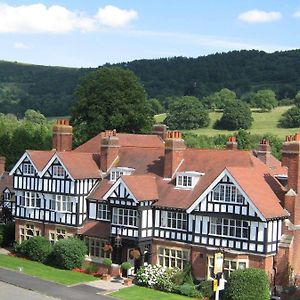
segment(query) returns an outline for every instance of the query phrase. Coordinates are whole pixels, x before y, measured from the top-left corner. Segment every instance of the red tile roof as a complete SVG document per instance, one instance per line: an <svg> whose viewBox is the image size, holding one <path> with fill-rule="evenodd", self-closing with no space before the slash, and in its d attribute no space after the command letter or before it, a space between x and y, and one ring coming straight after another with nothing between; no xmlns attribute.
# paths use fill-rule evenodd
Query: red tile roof
<svg viewBox="0 0 300 300"><path fill-rule="evenodd" d="M158 193L157 188L156 179L154 176L148 175L131 175L129 176L122 176L122 179L138 201L141 201L158 200Z"/></svg>
<svg viewBox="0 0 300 300"><path fill-rule="evenodd" d="M110 224L106 222L96 221L87 221L79 231L78 233L81 234L92 237L102 238L105 239L109 239L110 235Z"/></svg>
<svg viewBox="0 0 300 300"><path fill-rule="evenodd" d="M55 151L46 151L32 150L28 150L26 151L33 163L39 172L42 171L52 157L55 153Z"/></svg>
<svg viewBox="0 0 300 300"><path fill-rule="evenodd" d="M133 134L117 133L116 135L119 139L119 143L121 147L129 147L150 148L163 148L164 144L163 140L157 135L153 135ZM105 136L103 131L96 136L85 143L74 149L74 151L96 153L100 152L101 139Z"/></svg>

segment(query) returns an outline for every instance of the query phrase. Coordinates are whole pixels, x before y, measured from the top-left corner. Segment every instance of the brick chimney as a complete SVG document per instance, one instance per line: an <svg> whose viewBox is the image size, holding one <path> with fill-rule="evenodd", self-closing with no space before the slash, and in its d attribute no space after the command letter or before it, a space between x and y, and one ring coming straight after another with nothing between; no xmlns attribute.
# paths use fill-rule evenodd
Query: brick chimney
<svg viewBox="0 0 300 300"><path fill-rule="evenodd" d="M164 178L172 178L172 177L182 162L184 156L184 152L186 148L184 141L182 138L182 133L178 131L169 131L166 136L165 145L164 169Z"/></svg>
<svg viewBox="0 0 300 300"><path fill-rule="evenodd" d="M101 170L105 172L110 168L112 164L118 156L119 152L120 145L119 144L119 139L117 136L116 130L112 130L112 131L107 130L106 132L105 130L104 136L101 140L101 152L100 156L101 164Z"/></svg>
<svg viewBox="0 0 300 300"><path fill-rule="evenodd" d="M237 150L237 144L236 137L234 136L230 136L232 137L229 137L227 142L226 143L226 149L229 150Z"/></svg>
<svg viewBox="0 0 300 300"><path fill-rule="evenodd" d="M166 139L167 131L167 126L164 124L154 124L151 131L151 134L154 134L159 136L164 140Z"/></svg>
<svg viewBox="0 0 300 300"><path fill-rule="evenodd" d="M4 156L0 156L0 177L5 171L6 158Z"/></svg>
<svg viewBox="0 0 300 300"><path fill-rule="evenodd" d="M256 153L257 158L261 160L264 164L266 164L271 154L271 148L269 144L269 141L265 139L262 139L258 146Z"/></svg>
<svg viewBox="0 0 300 300"><path fill-rule="evenodd" d="M287 136L282 148L282 165L287 166L288 168L288 190L293 189L298 195L300 192L300 134L298 133L292 136Z"/></svg>
<svg viewBox="0 0 300 300"><path fill-rule="evenodd" d="M59 119L61 120L57 120L57 122L53 127L53 137L52 141L53 145L53 149L60 152L63 151L71 151L72 149L73 129L71 125L69 124L69 120L63 119Z"/></svg>

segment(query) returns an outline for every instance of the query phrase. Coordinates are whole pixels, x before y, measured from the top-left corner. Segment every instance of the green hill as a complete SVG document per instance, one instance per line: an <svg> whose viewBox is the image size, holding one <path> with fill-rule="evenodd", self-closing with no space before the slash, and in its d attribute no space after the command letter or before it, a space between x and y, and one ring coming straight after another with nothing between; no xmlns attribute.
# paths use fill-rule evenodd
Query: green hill
<svg viewBox="0 0 300 300"><path fill-rule="evenodd" d="M289 106L283 106L276 108L270 112L252 112L252 114L254 121L251 128L248 131L252 134L257 135L272 134L284 140L285 136L300 132L300 128L278 128L277 126L282 114L290 108ZM233 133L236 131L221 130L213 129L213 125L215 121L221 118L223 112L210 112L209 115L211 121L208 127L194 130L190 130L189 132L194 133L200 135L215 136L225 134L223 135L228 135ZM155 118L157 123L163 122L166 114L156 115ZM182 130L186 133L187 131Z"/></svg>
<svg viewBox="0 0 300 300"><path fill-rule="evenodd" d="M300 50L296 50L270 53L254 50L248 51L244 50L222 53L195 58L177 57L146 60L146 59L123 63L116 65L132 70L140 79L150 97L163 98L169 96L194 95L201 98L225 87L235 91L239 97L247 92L263 88L272 88L276 93L278 98L294 97L296 93L300 88ZM27 108L32 108L40 111L47 116L69 115L73 100L73 92L81 77L94 70L93 68L69 68L32 65L19 63L0 61L0 112L22 115ZM108 64L105 66L114 66Z"/></svg>

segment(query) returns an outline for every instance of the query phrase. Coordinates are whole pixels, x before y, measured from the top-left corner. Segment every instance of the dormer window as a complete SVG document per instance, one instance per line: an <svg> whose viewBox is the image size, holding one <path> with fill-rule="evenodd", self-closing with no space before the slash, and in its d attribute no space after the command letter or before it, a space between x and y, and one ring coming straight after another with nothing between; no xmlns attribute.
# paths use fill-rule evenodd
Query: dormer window
<svg viewBox="0 0 300 300"><path fill-rule="evenodd" d="M63 167L61 166L53 166L53 176L56 177L60 177L60 178L64 177L65 173L65 171Z"/></svg>
<svg viewBox="0 0 300 300"><path fill-rule="evenodd" d="M111 182L115 182L120 176L125 175L131 175L135 169L126 167L115 167L117 168L112 168L110 172L110 180Z"/></svg>
<svg viewBox="0 0 300 300"><path fill-rule="evenodd" d="M26 175L34 175L35 173L35 168L29 163L24 163L22 167L23 174Z"/></svg>
<svg viewBox="0 0 300 300"><path fill-rule="evenodd" d="M191 189L196 185L199 180L200 176L204 175L204 173L197 172L193 171L188 171L190 172L181 172L177 173L176 182L176 187L179 188L184 188Z"/></svg>

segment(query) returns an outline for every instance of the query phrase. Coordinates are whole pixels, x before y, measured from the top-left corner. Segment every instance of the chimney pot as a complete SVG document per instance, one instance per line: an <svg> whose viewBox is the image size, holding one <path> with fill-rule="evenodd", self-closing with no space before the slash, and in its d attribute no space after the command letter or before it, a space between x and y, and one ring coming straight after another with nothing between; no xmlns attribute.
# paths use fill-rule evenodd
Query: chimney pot
<svg viewBox="0 0 300 300"><path fill-rule="evenodd" d="M58 151L71 151L72 149L73 129L71 125L69 124L69 120L65 119L59 119L53 127L53 140L52 138L53 149L55 149Z"/></svg>

